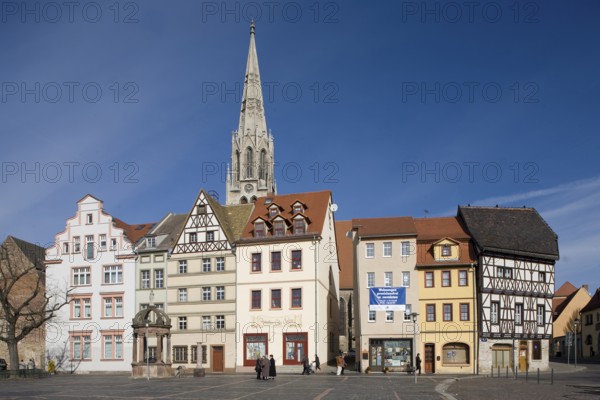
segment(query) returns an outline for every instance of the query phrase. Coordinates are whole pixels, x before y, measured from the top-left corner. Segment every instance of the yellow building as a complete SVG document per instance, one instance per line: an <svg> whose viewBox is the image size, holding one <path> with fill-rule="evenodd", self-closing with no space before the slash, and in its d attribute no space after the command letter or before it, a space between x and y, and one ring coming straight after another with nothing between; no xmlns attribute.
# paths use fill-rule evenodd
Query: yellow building
<svg viewBox="0 0 600 400"><path fill-rule="evenodd" d="M574 348L569 349L566 345L566 332L573 332L574 326L573 321L579 318L580 312L588 303L592 297L589 295L587 285L577 288L567 281L555 293L552 301L553 321L553 330L551 355L554 357L561 357L566 359L569 357L568 350L572 351L570 357L574 357ZM581 343L581 336L578 336L578 342Z"/></svg>
<svg viewBox="0 0 600 400"><path fill-rule="evenodd" d="M476 347L477 343L475 297L475 267L476 261L470 242L470 237L455 217L434 218L414 219L417 232L417 262L419 306L417 311L421 336L420 351L422 362L421 368L424 373L476 373Z"/></svg>

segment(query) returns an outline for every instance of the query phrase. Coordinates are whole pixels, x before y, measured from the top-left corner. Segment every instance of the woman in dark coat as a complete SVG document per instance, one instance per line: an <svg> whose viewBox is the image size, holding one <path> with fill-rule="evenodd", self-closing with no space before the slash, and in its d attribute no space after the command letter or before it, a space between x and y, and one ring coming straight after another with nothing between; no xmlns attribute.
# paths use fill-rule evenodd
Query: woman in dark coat
<svg viewBox="0 0 600 400"><path fill-rule="evenodd" d="M257 378L255 378L261 380L261 376L262 362L260 355L257 359L256 363L255 370L257 373Z"/></svg>
<svg viewBox="0 0 600 400"><path fill-rule="evenodd" d="M271 356L270 354L270 361L269 374L269 378L271 379L275 379L276 375L276 370L275 361L272 354Z"/></svg>

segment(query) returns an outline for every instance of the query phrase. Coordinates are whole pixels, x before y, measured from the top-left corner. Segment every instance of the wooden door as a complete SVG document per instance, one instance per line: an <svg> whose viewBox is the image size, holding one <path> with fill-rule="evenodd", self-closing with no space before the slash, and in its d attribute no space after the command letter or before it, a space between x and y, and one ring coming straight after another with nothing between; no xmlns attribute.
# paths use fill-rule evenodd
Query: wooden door
<svg viewBox="0 0 600 400"><path fill-rule="evenodd" d="M224 370L224 355L223 346L213 346L212 349L211 357L212 365L212 371L215 372L223 372Z"/></svg>
<svg viewBox="0 0 600 400"><path fill-rule="evenodd" d="M435 373L435 345L430 343L426 344L425 345L424 370L425 373Z"/></svg>
<svg viewBox="0 0 600 400"><path fill-rule="evenodd" d="M527 370L528 364L528 342L526 341L521 341L519 347L519 371L524 372Z"/></svg>

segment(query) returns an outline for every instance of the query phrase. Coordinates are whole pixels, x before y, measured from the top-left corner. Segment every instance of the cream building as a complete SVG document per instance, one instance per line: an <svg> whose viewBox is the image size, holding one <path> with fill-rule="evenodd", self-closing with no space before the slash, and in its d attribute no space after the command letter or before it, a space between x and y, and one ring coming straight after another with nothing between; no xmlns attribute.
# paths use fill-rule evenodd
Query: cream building
<svg viewBox="0 0 600 400"><path fill-rule="evenodd" d="M300 364L305 357L313 360L316 353L323 364L337 354L339 333L338 326L339 270L335 244L335 231L331 191L258 197L253 212L241 238L237 243L237 277L236 288L237 330L238 334L236 364L237 371L252 371L258 356L272 353L279 369L299 372L303 370Z"/></svg>
<svg viewBox="0 0 600 400"><path fill-rule="evenodd" d="M565 282L555 293L552 300L553 318L553 330L551 356L566 359L570 358L568 353L570 350L570 357L574 357L574 348L566 345L566 338L567 332L573 333L575 327L573 322L577 319L582 320L580 313L583 308L587 305L591 298L587 285L577 288L569 282ZM581 350L581 335L578 333L578 346ZM579 324L578 331L581 334L581 324Z"/></svg>
<svg viewBox="0 0 600 400"><path fill-rule="evenodd" d="M200 352L202 359L200 364L210 372L234 372L236 359L236 260L234 254L235 244L246 224L253 208L252 204L232 206L222 206L205 191L201 191L186 219L183 227L175 243L167 269L168 286L166 304L172 324L171 335L172 350L171 359L174 368L181 366L188 368L195 368Z"/></svg>
<svg viewBox="0 0 600 400"><path fill-rule="evenodd" d="M357 359L360 363L360 370L365 371L368 367L373 371L383 371L386 367L391 371L407 371L414 362L417 349L421 349L418 327L422 320L422 316L418 316L415 325L410 314L418 312L418 291L416 265L417 232L412 218L406 217L392 218L353 219L354 265L354 295L357 319L355 337ZM370 292L377 288L395 288L405 292L405 310L375 310L370 299Z"/></svg>

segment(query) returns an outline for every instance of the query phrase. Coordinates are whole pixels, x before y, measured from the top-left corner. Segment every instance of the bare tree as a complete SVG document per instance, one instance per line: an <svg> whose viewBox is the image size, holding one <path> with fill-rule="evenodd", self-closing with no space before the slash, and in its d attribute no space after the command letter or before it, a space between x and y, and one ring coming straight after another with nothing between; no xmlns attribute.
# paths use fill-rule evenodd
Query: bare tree
<svg viewBox="0 0 600 400"><path fill-rule="evenodd" d="M19 361L18 344L33 331L39 328L43 328L46 322L54 318L58 310L68 303L68 292L66 288L62 296L58 291L48 290L45 286L45 268L44 263L45 249L41 247L10 236L9 235L0 248L0 341L7 343L10 361L10 369L15 370L19 368Z"/></svg>
<svg viewBox="0 0 600 400"><path fill-rule="evenodd" d="M582 326L580 318L580 314L581 310L582 309L578 308L573 311L573 312L566 324L564 329L565 329L564 333L570 332L571 333L575 332L575 326L574 322L577 318L578 319L580 320L578 325L577 328L577 334L581 333Z"/></svg>
<svg viewBox="0 0 600 400"><path fill-rule="evenodd" d="M46 352L46 360L49 365L50 361L55 361L55 372L61 371L64 372L68 372L72 374L77 370L83 358L78 359L74 359L70 356L69 347L69 341L65 341L62 347L53 349L52 351L48 350Z"/></svg>

